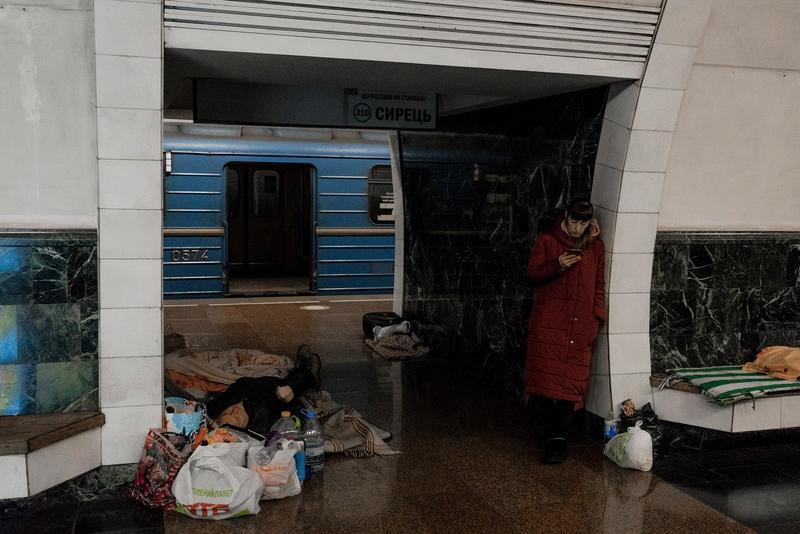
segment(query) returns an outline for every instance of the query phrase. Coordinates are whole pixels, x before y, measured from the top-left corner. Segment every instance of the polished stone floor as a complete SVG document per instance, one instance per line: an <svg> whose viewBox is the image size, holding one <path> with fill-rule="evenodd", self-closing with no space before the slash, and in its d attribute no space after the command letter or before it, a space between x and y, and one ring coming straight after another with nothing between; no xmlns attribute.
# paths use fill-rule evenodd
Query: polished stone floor
<svg viewBox="0 0 800 534"><path fill-rule="evenodd" d="M452 361L437 358L391 363L374 354L362 343L361 316L364 312L390 310L391 301L341 298L321 300L297 297L240 301L226 300L165 307L165 321L170 329L184 335L189 347L246 347L290 353L302 342L310 343L323 359L323 383L338 402L351 404L370 421L394 434L389 444L402 454L363 458L327 457L324 473L308 481L299 497L264 503L258 516L218 522L201 522L172 513L160 514L125 500L123 487L100 492L98 497L40 499L31 509L0 515L0 532L111 532L168 533L263 532L378 533L411 532L609 533L748 532L800 532L800 443L791 442L704 451L677 451L670 457L657 460L652 473L620 469L603 457L600 444L580 432L574 433L569 459L558 467L540 463L541 452L525 411L518 402L482 385L479 377L457 368ZM301 309L308 305L327 307L320 310Z"/></svg>

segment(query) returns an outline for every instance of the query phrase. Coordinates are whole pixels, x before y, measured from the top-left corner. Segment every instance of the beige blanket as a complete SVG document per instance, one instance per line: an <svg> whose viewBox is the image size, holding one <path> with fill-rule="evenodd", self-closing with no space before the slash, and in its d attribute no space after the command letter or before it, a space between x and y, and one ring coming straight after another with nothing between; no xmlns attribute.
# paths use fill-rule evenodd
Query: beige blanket
<svg viewBox="0 0 800 534"><path fill-rule="evenodd" d="M201 377L210 381L228 385L243 377L260 377L271 376L284 379L293 366L292 360L286 356L267 353L259 350L251 349L209 350L202 351L191 349L182 349L165 355L164 360L165 369L173 370L187 375Z"/></svg>
<svg viewBox="0 0 800 534"><path fill-rule="evenodd" d="M741 368L746 371L765 373L773 377L788 380L797 380L800 375L800 348L796 347L780 346L770 346L765 348L759 352L754 362L748 362Z"/></svg>
<svg viewBox="0 0 800 534"><path fill-rule="evenodd" d="M399 454L387 445L384 440L389 438L391 434L367 422L358 412L348 405L340 405L332 400L329 392L322 390L315 390L306 393L300 400L307 409L315 411L320 418L325 436L324 447L325 453L338 453L343 452L347 455L357 456L384 455Z"/></svg>

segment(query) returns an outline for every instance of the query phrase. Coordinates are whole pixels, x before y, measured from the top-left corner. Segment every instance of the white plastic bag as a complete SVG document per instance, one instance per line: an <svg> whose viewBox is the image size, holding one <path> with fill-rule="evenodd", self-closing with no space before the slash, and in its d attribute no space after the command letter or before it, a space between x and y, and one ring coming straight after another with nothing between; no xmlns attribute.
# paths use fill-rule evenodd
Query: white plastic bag
<svg viewBox="0 0 800 534"><path fill-rule="evenodd" d="M248 469L257 474L263 484L261 500L268 500L280 499L300 494L302 490L298 476L294 456L300 450L296 442L284 439L274 442L280 446L268 463L262 463L258 461L258 452L265 448L263 446L251 447L248 452Z"/></svg>
<svg viewBox="0 0 800 534"><path fill-rule="evenodd" d="M622 467L648 471L652 468L653 456L652 439L648 432L641 429L642 421L637 421L634 427L629 428L627 432L615 436L605 445L604 454L611 459L618 465Z"/></svg>
<svg viewBox="0 0 800 534"><path fill-rule="evenodd" d="M178 504L176 510L190 517L202 519L226 519L259 513L260 508L258 503L263 485L257 474L243 467L226 465L224 461L206 446L198 448L180 470L172 486L172 491Z"/></svg>

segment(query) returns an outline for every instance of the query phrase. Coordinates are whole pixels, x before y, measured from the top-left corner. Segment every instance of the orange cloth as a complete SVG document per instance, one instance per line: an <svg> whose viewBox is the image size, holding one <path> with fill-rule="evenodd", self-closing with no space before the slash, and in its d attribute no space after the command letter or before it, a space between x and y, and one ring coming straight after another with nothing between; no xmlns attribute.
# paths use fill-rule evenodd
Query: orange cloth
<svg viewBox="0 0 800 534"><path fill-rule="evenodd" d="M249 417L241 401L228 407L217 417L216 421L218 425L228 424L240 428L246 428L249 421Z"/></svg>
<svg viewBox="0 0 800 534"><path fill-rule="evenodd" d="M207 392L222 392L226 390L228 386L220 383L211 381L201 377L191 376L172 369L166 369L165 374L175 385L184 390L199 390Z"/></svg>
<svg viewBox="0 0 800 534"><path fill-rule="evenodd" d="M780 346L770 346L763 349L758 354L755 361L747 363L741 368L746 371L765 373L773 377L788 380L796 380L800 375L800 348L796 347Z"/></svg>

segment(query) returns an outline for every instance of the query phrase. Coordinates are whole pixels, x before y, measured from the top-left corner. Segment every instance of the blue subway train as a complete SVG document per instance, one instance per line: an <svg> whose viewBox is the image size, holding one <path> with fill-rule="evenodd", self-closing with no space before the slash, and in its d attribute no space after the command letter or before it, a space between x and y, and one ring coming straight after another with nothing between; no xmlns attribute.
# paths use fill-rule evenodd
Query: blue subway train
<svg viewBox="0 0 800 534"><path fill-rule="evenodd" d="M165 155L163 265L164 299L207 298L226 296L328 294L385 294L393 292L395 242L390 148L386 132L200 125L184 123L165 123L163 144Z"/></svg>

